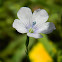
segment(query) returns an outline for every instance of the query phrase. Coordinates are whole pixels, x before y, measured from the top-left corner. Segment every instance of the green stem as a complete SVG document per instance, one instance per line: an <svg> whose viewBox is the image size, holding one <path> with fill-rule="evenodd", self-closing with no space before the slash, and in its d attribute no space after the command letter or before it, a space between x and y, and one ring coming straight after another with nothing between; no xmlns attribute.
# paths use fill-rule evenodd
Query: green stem
<svg viewBox="0 0 62 62"><path fill-rule="evenodd" d="M26 50L27 62L28 62L29 57L28 54L28 49L29 41L29 37L27 35L26 46Z"/></svg>

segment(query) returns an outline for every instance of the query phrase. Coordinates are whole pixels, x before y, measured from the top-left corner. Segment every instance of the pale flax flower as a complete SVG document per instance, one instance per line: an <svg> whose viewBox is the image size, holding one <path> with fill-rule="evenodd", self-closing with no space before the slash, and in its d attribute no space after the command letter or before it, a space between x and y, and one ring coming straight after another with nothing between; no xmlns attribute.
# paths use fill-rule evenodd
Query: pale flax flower
<svg viewBox="0 0 62 62"><path fill-rule="evenodd" d="M32 13L31 9L27 7L24 7L20 8L20 9L17 14L17 15L19 19L15 19L13 23L13 27L20 33L27 33L27 36L37 38L42 38L43 37L40 33L48 34L52 32L52 31L56 29L54 24L51 22L45 22L48 20L48 16L49 17L47 12L43 9L38 9L36 10Z"/></svg>

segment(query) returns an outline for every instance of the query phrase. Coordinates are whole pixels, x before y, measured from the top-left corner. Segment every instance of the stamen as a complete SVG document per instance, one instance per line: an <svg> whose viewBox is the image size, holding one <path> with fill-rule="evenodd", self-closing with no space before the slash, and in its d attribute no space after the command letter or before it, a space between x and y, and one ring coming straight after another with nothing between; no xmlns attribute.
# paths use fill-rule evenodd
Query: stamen
<svg viewBox="0 0 62 62"><path fill-rule="evenodd" d="M32 28L30 28L29 31L31 33L33 33L34 32Z"/></svg>
<svg viewBox="0 0 62 62"><path fill-rule="evenodd" d="M34 21L33 24L34 26L36 23L36 21Z"/></svg>

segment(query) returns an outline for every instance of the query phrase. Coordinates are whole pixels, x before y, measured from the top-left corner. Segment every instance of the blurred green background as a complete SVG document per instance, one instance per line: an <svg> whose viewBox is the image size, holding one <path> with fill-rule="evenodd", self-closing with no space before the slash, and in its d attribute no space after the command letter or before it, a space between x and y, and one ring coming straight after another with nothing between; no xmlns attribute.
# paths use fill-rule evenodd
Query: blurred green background
<svg viewBox="0 0 62 62"><path fill-rule="evenodd" d="M53 61L51 62L62 62L62 33L61 28L62 30L61 26L62 28L62 0L0 0L0 62L26 62L25 43L27 35L25 34L21 34L16 31L12 26L14 20L18 18L17 15L18 10L22 7L27 7L31 8L32 12L37 9L39 8L44 9L48 12L49 16L49 17L48 21L51 22L53 22L55 24L56 28L56 30L55 30L51 33L47 35L43 34L42 34L44 37L40 39L30 38L29 49L29 55L30 59L29 57L30 62L37 62L35 61L40 59L34 59L35 57L33 56L33 60L31 61L32 58L31 57L32 53L31 55L31 51L33 51L35 50L36 53L36 50L35 49L33 50L33 47L38 48L34 46L39 43L42 44L44 49L45 49L44 51L50 56ZM46 62L48 61L44 61L47 56L44 56L43 61L37 61L38 62ZM44 50L40 49L41 52L40 53L42 54L45 52L42 52ZM41 55L40 58L42 60ZM41 54L38 54L38 56L39 55ZM36 54L38 53L34 54L36 55Z"/></svg>

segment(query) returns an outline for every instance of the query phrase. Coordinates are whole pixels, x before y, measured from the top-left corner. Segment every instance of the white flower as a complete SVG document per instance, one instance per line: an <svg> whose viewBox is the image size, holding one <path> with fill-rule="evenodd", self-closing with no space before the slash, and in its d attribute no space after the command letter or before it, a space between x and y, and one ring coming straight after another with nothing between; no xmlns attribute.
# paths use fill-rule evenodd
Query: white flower
<svg viewBox="0 0 62 62"><path fill-rule="evenodd" d="M18 11L17 15L19 19L15 19L13 23L13 27L20 33L27 33L27 36L37 38L42 38L43 36L39 33L42 33L46 34L50 33L54 30L56 29L54 24L50 22L45 22L48 20L48 16L49 17L47 12L43 9L38 9L33 12L33 15L31 9L27 7L23 7Z"/></svg>

